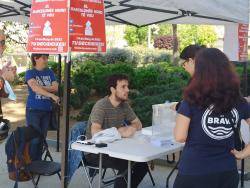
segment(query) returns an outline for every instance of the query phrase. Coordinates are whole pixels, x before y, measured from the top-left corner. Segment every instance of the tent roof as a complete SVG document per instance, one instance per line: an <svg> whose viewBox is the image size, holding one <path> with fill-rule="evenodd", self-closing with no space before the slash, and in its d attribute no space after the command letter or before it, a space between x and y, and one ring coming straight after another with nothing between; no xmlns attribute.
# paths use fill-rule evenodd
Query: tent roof
<svg viewBox="0 0 250 188"><path fill-rule="evenodd" d="M199 24L216 24L239 23L248 23L249 11L249 0L213 0L209 1L205 0L133 0L104 0L107 24L114 24L118 23L139 26L144 26L156 23L163 23L161 22L174 23ZM31 5L31 0L0 0L0 21L5 21L6 20L28 22L28 18Z"/></svg>

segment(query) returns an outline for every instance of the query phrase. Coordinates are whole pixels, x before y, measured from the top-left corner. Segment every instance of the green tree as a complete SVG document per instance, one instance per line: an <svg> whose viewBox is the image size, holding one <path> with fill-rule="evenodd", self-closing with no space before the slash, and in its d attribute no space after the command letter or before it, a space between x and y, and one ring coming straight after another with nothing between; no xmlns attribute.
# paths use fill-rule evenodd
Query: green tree
<svg viewBox="0 0 250 188"><path fill-rule="evenodd" d="M213 26L203 25L178 25L178 32L179 46L181 51L185 46L192 44L199 44L203 45L212 46L214 45L218 38Z"/></svg>
<svg viewBox="0 0 250 188"><path fill-rule="evenodd" d="M145 45L147 42L147 37L148 27L143 27L139 28L132 26L127 26L125 32L125 37L124 37L127 41L129 45L130 46L141 45Z"/></svg>
<svg viewBox="0 0 250 188"><path fill-rule="evenodd" d="M172 35L173 31L172 29L172 25L170 24L159 24L158 27L159 25L159 30L157 35L159 36L168 35Z"/></svg>
<svg viewBox="0 0 250 188"><path fill-rule="evenodd" d="M201 44L209 46L213 46L217 40L218 38L213 26L205 25L185 25L179 24L177 28L177 37L179 41L179 50L181 50L186 46L192 44ZM130 46L141 45L145 45L147 42L148 27L137 28L132 26L128 26L125 31L125 38ZM157 37L165 35L173 35L173 29L171 24L159 24L153 29L152 30L152 40Z"/></svg>

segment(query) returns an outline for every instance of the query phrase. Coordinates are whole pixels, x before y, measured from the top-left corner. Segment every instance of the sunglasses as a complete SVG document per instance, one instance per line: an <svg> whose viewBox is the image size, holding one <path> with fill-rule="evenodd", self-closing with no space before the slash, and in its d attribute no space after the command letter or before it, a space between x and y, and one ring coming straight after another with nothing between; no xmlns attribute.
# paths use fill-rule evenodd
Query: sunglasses
<svg viewBox="0 0 250 188"><path fill-rule="evenodd" d="M5 40L1 40L0 43L1 46L4 46L5 44Z"/></svg>
<svg viewBox="0 0 250 188"><path fill-rule="evenodd" d="M188 61L189 60L184 60L180 62L180 64L183 68L185 65Z"/></svg>

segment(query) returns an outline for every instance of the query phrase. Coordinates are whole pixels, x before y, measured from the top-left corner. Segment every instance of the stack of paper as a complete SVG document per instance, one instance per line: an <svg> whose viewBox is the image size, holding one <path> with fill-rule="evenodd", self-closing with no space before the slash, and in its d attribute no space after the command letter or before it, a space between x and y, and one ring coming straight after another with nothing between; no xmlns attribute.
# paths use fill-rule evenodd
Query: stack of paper
<svg viewBox="0 0 250 188"><path fill-rule="evenodd" d="M155 137L157 138L152 138L150 142L152 142L150 143L156 146L165 146L169 145L170 146L174 144L172 140L173 139L171 139L164 137Z"/></svg>

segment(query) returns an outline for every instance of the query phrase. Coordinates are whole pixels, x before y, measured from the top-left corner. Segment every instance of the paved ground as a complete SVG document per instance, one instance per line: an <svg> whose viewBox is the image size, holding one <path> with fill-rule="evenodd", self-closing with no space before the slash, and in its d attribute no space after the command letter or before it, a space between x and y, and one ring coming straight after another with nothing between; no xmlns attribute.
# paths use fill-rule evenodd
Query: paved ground
<svg viewBox="0 0 250 188"><path fill-rule="evenodd" d="M6 162L6 158L4 150L5 143L1 143L3 144L0 144L0 154L1 152L0 159L0 188L13 188L14 182L8 179L8 176ZM170 171L171 169L170 167L162 166L156 166L154 171L152 173L156 184L155 188L165 188L166 177ZM73 177L70 184L69 184L68 188L88 188L87 180L84 175L83 169L81 168L77 170L77 171ZM42 177L39 183L39 188L60 188L60 182L57 176L55 175L56 176L46 177ZM144 179L139 188L151 188L153 187L149 177L148 174ZM56 152L53 148L49 148L52 154L54 160L60 162L61 154ZM19 188L31 188L32 184L30 180L29 182L19 183ZM170 184L170 188L171 188L176 174L174 174L174 175L171 179ZM250 182L245 182L245 188L250 188ZM94 188L96 187L97 183L97 177L94 181ZM107 176L108 176L112 173L108 172Z"/></svg>

